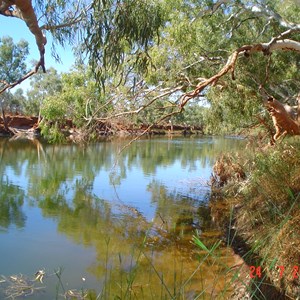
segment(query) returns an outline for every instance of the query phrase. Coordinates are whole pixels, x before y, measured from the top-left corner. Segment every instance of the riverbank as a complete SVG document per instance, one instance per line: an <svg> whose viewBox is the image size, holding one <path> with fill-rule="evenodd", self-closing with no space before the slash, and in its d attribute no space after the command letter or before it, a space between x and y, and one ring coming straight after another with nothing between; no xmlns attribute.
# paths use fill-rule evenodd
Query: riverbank
<svg viewBox="0 0 300 300"><path fill-rule="evenodd" d="M60 139L64 139L71 141L78 141L88 139L90 138L97 139L97 137L110 136L114 135L117 136L133 136L142 134L146 131L146 135L168 135L172 136L197 134L203 134L203 128L199 126L187 126L172 124L153 125L149 128L150 124L125 124L111 121L107 122L96 121L92 125L80 127L76 126L71 120L67 120L62 124L55 124L52 122L39 121L38 117L17 115L5 115L5 123L3 120L3 115L0 119L0 136L26 136L30 138L43 135L47 139L49 136L49 139L54 138L51 135L59 134Z"/></svg>
<svg viewBox="0 0 300 300"><path fill-rule="evenodd" d="M212 180L211 213L213 218L226 235L226 240L244 260L248 267L247 279L238 286L244 291L246 299L251 295L259 299L297 299L300 294L300 229L299 225L300 217L300 152L299 141L294 140L287 143L268 148L245 151L244 156L223 156L218 159L214 167L214 174Z"/></svg>

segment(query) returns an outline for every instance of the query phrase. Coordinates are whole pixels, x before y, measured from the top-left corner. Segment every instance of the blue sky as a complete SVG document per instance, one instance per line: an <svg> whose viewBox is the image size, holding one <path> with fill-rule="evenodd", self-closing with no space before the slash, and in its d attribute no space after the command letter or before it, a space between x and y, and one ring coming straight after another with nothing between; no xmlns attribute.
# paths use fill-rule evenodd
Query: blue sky
<svg viewBox="0 0 300 300"><path fill-rule="evenodd" d="M0 37L7 36L11 36L16 44L20 39L24 39L29 42L29 47L28 66L31 67L30 62L32 60L39 60L39 52L37 47L35 43L35 37L31 33L25 23L25 22L16 18L12 18L0 16ZM58 63L51 55L51 47L52 41L51 36L47 31L46 35L48 42L46 46L45 60L46 68L53 67L60 72L67 72L71 67L74 63L75 60L70 47L63 48L59 46L56 47L56 50L60 56L62 63ZM18 86L26 90L29 86L29 82L28 80ZM11 91L14 92L14 90Z"/></svg>

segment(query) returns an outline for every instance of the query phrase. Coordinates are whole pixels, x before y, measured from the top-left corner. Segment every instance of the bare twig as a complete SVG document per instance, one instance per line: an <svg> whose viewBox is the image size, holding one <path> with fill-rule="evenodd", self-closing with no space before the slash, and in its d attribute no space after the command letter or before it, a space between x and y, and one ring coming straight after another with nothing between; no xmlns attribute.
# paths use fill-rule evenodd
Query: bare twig
<svg viewBox="0 0 300 300"><path fill-rule="evenodd" d="M9 286L5 289L5 293L8 299L15 299L21 297L27 297L32 295L35 291L40 290L45 288L43 287L36 287L33 282L34 281L30 280L21 274L22 275L14 275L10 276L7 278L3 276L2 277L8 285Z"/></svg>
<svg viewBox="0 0 300 300"><path fill-rule="evenodd" d="M104 122L114 118L116 118L127 115L131 115L140 113L143 110L150 106L156 101L161 98L168 96L175 93L176 92L181 90L183 86L179 86L171 89L169 89L165 92L157 96L152 98L149 102L139 107L138 109L125 112L123 112L109 116L105 118L99 118L96 120Z"/></svg>
<svg viewBox="0 0 300 300"><path fill-rule="evenodd" d="M230 0L219 0L214 3L212 7L208 7L205 9L199 12L197 16L198 17L193 18L191 22L192 24L197 18L202 17L206 15L210 15L210 16L214 14L223 4L227 4L230 3Z"/></svg>

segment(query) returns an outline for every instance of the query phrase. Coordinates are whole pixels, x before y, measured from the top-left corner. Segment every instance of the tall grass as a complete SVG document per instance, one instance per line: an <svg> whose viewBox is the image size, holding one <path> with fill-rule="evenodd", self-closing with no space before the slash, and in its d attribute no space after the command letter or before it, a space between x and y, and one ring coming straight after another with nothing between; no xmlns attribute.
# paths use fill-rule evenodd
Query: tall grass
<svg viewBox="0 0 300 300"><path fill-rule="evenodd" d="M217 186L215 193L216 202L220 201L224 203L225 210L221 219L221 226L227 229L229 243L239 248L240 241L245 241L243 248L248 250L241 256L251 265L261 268L261 276L254 279L247 285L252 287L249 295L254 299L267 299L291 297L296 298L300 293L300 285L299 278L293 274L294 267L300 265L300 229L299 225L300 217L300 153L299 142L292 141L288 143L246 154L244 157L231 157L224 160L226 167L225 177L218 176L223 180L223 186ZM245 178L237 180L241 165ZM225 170L221 159L217 170ZM280 272L284 267L284 273ZM233 174L237 170L238 174Z"/></svg>

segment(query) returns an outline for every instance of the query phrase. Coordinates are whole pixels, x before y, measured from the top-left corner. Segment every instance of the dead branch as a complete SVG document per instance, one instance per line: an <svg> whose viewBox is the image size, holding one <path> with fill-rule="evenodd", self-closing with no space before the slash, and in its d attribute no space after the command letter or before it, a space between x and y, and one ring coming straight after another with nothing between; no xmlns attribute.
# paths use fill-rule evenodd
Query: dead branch
<svg viewBox="0 0 300 300"><path fill-rule="evenodd" d="M37 73L38 70L35 66L35 69L31 71L21 78L13 83L8 83L4 81L0 81L3 83L5 83L4 87L0 90L0 95L5 92L5 91L14 87L19 84L33 75ZM12 130L8 127L5 115L5 112L3 107L3 105L1 110L2 112L2 116L4 124L5 129L10 133L15 134Z"/></svg>
<svg viewBox="0 0 300 300"><path fill-rule="evenodd" d="M161 117L158 121L151 124L141 133L139 134L128 142L128 143L119 150L117 157L119 157L122 152L134 142L136 141L146 134L150 132L150 131L154 126L159 124L163 121L169 118L174 115L180 114L182 112L183 108L179 108L179 109ZM118 162L118 158L115 162L113 169L114 169Z"/></svg>
<svg viewBox="0 0 300 300"><path fill-rule="evenodd" d="M215 75L210 78L203 81L199 83L194 91L190 92L187 93L182 96L180 106L181 107L183 108L190 100L196 97L200 94L200 92L204 90L204 88L210 85L215 85L219 79L230 71L233 73L231 74L233 74L236 61L238 56L241 51L239 49L233 53L229 58L225 66L220 70L218 74ZM244 48L243 51L245 51Z"/></svg>

